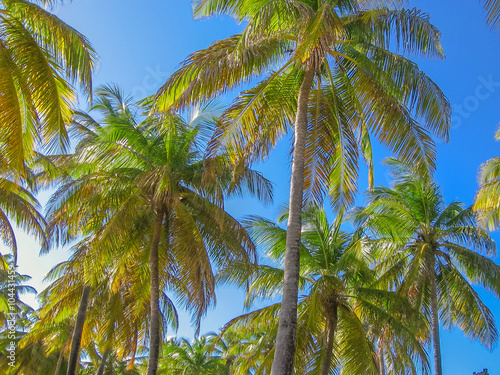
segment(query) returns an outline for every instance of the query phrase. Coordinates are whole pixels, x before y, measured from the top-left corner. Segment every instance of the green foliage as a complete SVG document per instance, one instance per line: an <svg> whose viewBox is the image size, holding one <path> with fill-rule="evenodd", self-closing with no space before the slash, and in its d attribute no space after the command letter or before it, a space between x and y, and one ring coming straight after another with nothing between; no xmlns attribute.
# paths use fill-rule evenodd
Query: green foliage
<svg viewBox="0 0 500 375"><path fill-rule="evenodd" d="M230 371L226 359L223 358L223 354L216 346L216 336L209 334L200 337L191 342L185 339L171 339L164 344L162 350L160 364L157 374L174 375L229 375Z"/></svg>
<svg viewBox="0 0 500 375"><path fill-rule="evenodd" d="M300 295L298 309L296 370L298 374L319 374L340 372L347 374L379 374L379 365L376 353L380 332L385 332L385 345L390 348L400 344L398 355L405 353L409 358L408 363L399 363L404 372L409 363L419 363L426 372L428 366L425 351L419 338L426 329L418 313L413 310L407 302L396 294L371 287L377 280L376 275L370 268L371 256L361 232L349 234L340 228L345 222L341 215L332 223L328 222L325 211L315 205L304 209L301 254ZM234 345L241 350L236 356L234 373L243 374L253 368L259 373L268 374L271 363L280 304L275 304L233 319L226 328L231 336L240 330L248 334L241 344ZM274 223L260 217L252 217L244 222L256 244L264 247L271 264L281 265L285 248L286 231ZM283 268L269 265L260 265L255 267L247 294L247 305L258 299L275 298L281 294L283 285ZM239 281L243 285L247 280L235 269L224 275L225 280ZM279 219L286 221L286 214Z"/></svg>
<svg viewBox="0 0 500 375"><path fill-rule="evenodd" d="M53 15L35 3L22 0L1 0L0 5L0 89L2 95L0 102L0 140L0 158L4 169L26 177L26 163L32 162L40 149L47 151L66 149L70 143L65 124L71 119L71 105L75 103L76 93L69 82L77 83L89 93L91 92L91 74L96 58L95 53L85 37Z"/></svg>
<svg viewBox="0 0 500 375"><path fill-rule="evenodd" d="M297 97L305 71L310 65L315 70L315 79L309 99L306 147L305 196L320 201L326 193L336 207L352 204L357 187L358 165L362 157L372 169L371 137L375 137L401 158L415 163L423 170L434 169L435 147L429 132L447 141L450 122L450 105L435 83L405 56L388 50L391 46L404 53L443 58L439 32L429 21L428 15L416 10L363 8L358 2L306 1L257 1L202 0L193 2L196 16L226 13L247 23L244 31L190 55L159 91L154 105L159 109L182 108L215 96L257 79L255 87L241 93L224 113L219 124L219 131L213 143L212 153L219 147L230 151L231 157L243 163L265 158L277 143L293 126L297 109Z"/></svg>
<svg viewBox="0 0 500 375"><path fill-rule="evenodd" d="M412 167L391 158L389 162L393 170L394 181L391 187L378 187L370 194L368 207L356 209L353 214L355 221L373 235L373 243L378 261L377 269L381 276L378 286L397 291L425 314L430 322L432 312L435 307L441 323L447 328L455 326L461 329L468 338L481 341L489 349L498 341L498 333L493 314L482 301L472 285L478 285L500 297L500 267L490 258L496 256L496 245L492 238L479 227L474 212L458 201L446 205L438 185L427 176L419 175ZM437 285L437 296L432 293L432 283ZM433 308L433 300L437 301Z"/></svg>

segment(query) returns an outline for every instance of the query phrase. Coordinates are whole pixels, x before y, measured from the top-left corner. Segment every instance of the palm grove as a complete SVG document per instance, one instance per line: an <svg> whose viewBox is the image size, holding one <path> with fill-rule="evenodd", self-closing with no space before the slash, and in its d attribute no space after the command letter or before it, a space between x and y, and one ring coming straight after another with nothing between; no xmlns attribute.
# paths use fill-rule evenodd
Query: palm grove
<svg viewBox="0 0 500 375"><path fill-rule="evenodd" d="M448 141L451 107L439 88L410 57L443 58L439 32L430 22L428 14L391 2L280 0L197 0L192 3L195 17L226 14L244 23L242 32L189 55L153 98L130 98L112 83L93 90L90 77L97 59L89 40L46 10L54 1L1 0L0 5L0 164L0 207L1 237L11 253L3 255L0 277L1 367L11 374L335 374L442 374L440 327L457 327L468 337L492 348L499 338L495 320L474 285L500 296L500 267L493 262L497 247L485 229L495 229L499 223L498 159L483 164L477 201L471 208L459 202L447 203L432 176L436 166L434 138ZM272 182L251 167L253 162L267 158L279 140L291 134L292 161L289 202L276 222L259 216L237 220L224 210L224 199L249 194L267 203L273 200ZM30 277L16 272L17 246L14 228L23 229L38 239L44 253L59 245L71 246L72 256L49 272L50 285L38 295L41 307L35 311L19 299ZM178 328L178 307L190 312L198 335L200 320L214 303L217 283L232 283L246 289L248 313L231 320L219 333L199 336L194 341L167 338L167 333ZM376 141L387 147L394 156L386 161L393 175L390 186L374 186L372 142ZM366 163L370 186L365 207L354 207L360 162ZM87 112L74 107L77 87L93 99ZM498 3L489 0L485 5L490 25L498 27ZM48 187L54 191L43 212L35 193ZM214 100L230 91L237 95L227 107L216 107ZM270 302L266 307L251 308L256 300ZM15 343L15 361L9 355L12 339Z"/></svg>

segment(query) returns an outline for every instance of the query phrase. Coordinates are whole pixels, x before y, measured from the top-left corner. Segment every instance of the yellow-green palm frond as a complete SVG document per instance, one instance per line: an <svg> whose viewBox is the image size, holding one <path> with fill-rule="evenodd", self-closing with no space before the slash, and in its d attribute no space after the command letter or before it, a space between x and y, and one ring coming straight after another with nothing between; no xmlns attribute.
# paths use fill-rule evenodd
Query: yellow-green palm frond
<svg viewBox="0 0 500 375"><path fill-rule="evenodd" d="M486 347L491 349L498 340L498 332L493 314L484 303L478 294L472 287L469 281L462 274L452 267L443 266L441 275L440 284L443 283L442 290L446 294L443 299L447 301L442 303L449 305L441 312L442 321L444 326L450 328L456 324L464 333L469 338L473 340L480 340Z"/></svg>
<svg viewBox="0 0 500 375"><path fill-rule="evenodd" d="M75 102L76 95L68 80L80 85L90 92L91 88L91 72L96 58L91 46L83 36L54 16L37 5L27 1L17 0L0 1L0 69L2 78L0 82L4 94L0 104L2 123L0 131L5 142L1 144L1 151L8 163L8 168L25 176L25 163L33 161L36 149L52 152L56 150L65 150L69 144L66 126L71 116L70 106Z"/></svg>
<svg viewBox="0 0 500 375"><path fill-rule="evenodd" d="M496 229L500 224L500 158L492 158L481 166L479 177L479 181L480 187L475 197L474 208L478 214L480 221L484 227L490 230Z"/></svg>
<svg viewBox="0 0 500 375"><path fill-rule="evenodd" d="M33 34L35 38L43 49L52 57L52 61L62 70L62 74L67 77L73 82L80 84L89 96L92 92L92 71L96 63L97 56L88 39L83 35L67 24L63 22L54 15L37 5L28 1L20 0L3 0L6 6L7 11L16 18L22 19L26 26Z"/></svg>
<svg viewBox="0 0 500 375"><path fill-rule="evenodd" d="M393 43L397 49L409 54L415 54L425 57L431 57L444 58L444 54L440 42L441 34L437 28L429 22L430 18L429 14L423 12L417 9L399 9L395 10L384 8L361 12L351 17L347 16L347 20L348 27L352 27L352 32L356 33L360 32L361 40L388 50Z"/></svg>
<svg viewBox="0 0 500 375"><path fill-rule="evenodd" d="M247 46L241 35L236 35L227 39L215 42L205 50L198 51L190 55L181 65L180 69L174 73L160 89L156 95L155 106L157 110L167 110L172 107L181 108L211 99L216 95L224 93L236 86L247 82L253 77L262 73L277 60L280 56L288 50L290 44L279 39L266 39L254 44Z"/></svg>
<svg viewBox="0 0 500 375"><path fill-rule="evenodd" d="M40 204L31 192L20 184L11 180L10 176L0 176L0 235L1 239L6 245L12 249L14 257L14 264L16 264L17 258L17 245L13 225L29 234L34 235L41 243L43 248L46 246L47 238L45 232L46 226L46 222L40 212Z"/></svg>

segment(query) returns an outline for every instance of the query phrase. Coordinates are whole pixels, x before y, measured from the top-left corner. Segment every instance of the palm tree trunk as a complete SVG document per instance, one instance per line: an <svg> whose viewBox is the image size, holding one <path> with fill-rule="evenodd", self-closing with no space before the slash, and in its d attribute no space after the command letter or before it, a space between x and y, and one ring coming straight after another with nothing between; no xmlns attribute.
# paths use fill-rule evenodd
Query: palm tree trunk
<svg viewBox="0 0 500 375"><path fill-rule="evenodd" d="M300 266L299 262L300 258L301 221L304 179L305 147L308 120L307 115L309 93L314 79L314 68L307 68L304 78L299 91L294 133L295 138L290 190L289 211L286 244L283 296L276 342L276 346L271 375L292 375L294 362L295 351L297 316L297 306L298 286Z"/></svg>
<svg viewBox="0 0 500 375"><path fill-rule="evenodd" d="M104 353L101 359L101 362L97 372L96 375L103 375L106 367L107 360L109 355L110 349L107 349Z"/></svg>
<svg viewBox="0 0 500 375"><path fill-rule="evenodd" d="M332 359L334 342L338 319L338 309L336 303L328 312L327 323L327 339L326 346L325 351L326 349L325 355L323 360L322 371L322 375L329 375Z"/></svg>
<svg viewBox="0 0 500 375"><path fill-rule="evenodd" d="M62 365L62 362L64 358L64 353L68 344L69 344L69 341L65 343L58 358L54 375L59 375L60 370Z"/></svg>
<svg viewBox="0 0 500 375"><path fill-rule="evenodd" d="M79 363L80 349L82 335L90 292L90 286L84 286L82 294L79 308L72 337L71 347L69 356L68 363L67 375L75 375L77 367Z"/></svg>
<svg viewBox="0 0 500 375"><path fill-rule="evenodd" d="M136 353L137 352L138 336L137 329L135 329L134 336L134 340L132 346L132 352L131 350L132 355L128 362L126 369L128 371L132 371L134 368Z"/></svg>
<svg viewBox="0 0 500 375"><path fill-rule="evenodd" d="M163 224L164 212L162 208L160 208L157 213L153 234L149 260L150 274L150 321L150 334L149 357L146 375L156 375L157 371L160 345L160 320L159 297L159 245L161 236L161 232Z"/></svg>
<svg viewBox="0 0 500 375"><path fill-rule="evenodd" d="M384 354L383 347L381 346L378 351L378 355L379 369L380 375L385 375L385 371Z"/></svg>
<svg viewBox="0 0 500 375"><path fill-rule="evenodd" d="M435 368L434 375L442 375L441 347L440 346L439 320L438 311L437 294L436 275L433 273L431 276L431 316L432 320L431 323L433 339L434 362Z"/></svg>
<svg viewBox="0 0 500 375"><path fill-rule="evenodd" d="M380 375L385 375L386 373L385 369L384 350L384 343L386 336L388 328L387 326L386 326L379 335L378 344L377 358L378 362Z"/></svg>

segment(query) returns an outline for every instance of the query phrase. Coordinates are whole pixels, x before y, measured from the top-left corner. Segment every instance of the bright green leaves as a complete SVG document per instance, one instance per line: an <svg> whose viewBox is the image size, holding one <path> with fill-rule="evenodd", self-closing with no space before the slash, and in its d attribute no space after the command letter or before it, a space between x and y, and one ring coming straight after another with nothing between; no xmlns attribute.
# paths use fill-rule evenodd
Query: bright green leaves
<svg viewBox="0 0 500 375"><path fill-rule="evenodd" d="M0 99L0 116L2 120L0 131L5 142L1 147L3 156L10 170L25 176L25 163L34 161L35 151L46 151L65 150L69 143L66 127L71 118L70 106L75 102L75 91L66 80L81 85L89 94L91 90L91 74L96 58L95 53L87 40L80 34L57 18L33 3L19 0L7 0L0 2L0 19L0 84L3 95Z"/></svg>

